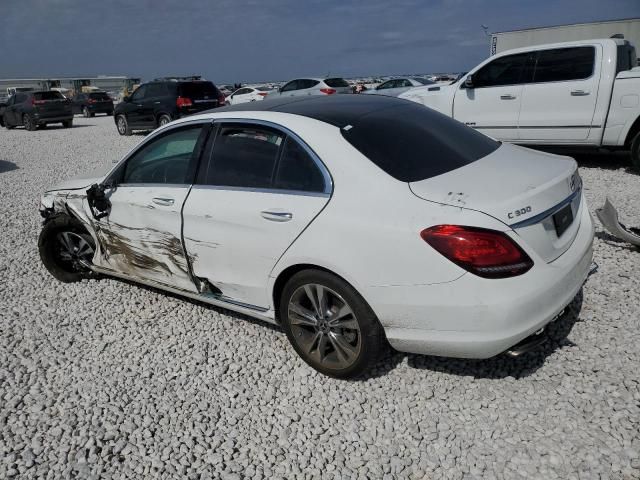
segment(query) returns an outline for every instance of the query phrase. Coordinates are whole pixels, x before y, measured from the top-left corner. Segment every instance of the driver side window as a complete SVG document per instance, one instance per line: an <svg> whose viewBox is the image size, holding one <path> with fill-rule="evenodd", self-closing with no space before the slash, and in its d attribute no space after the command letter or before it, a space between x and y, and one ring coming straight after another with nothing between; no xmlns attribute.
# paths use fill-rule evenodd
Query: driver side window
<svg viewBox="0 0 640 480"><path fill-rule="evenodd" d="M171 131L159 138L153 140L144 146L128 159L125 165L121 184L187 184L192 182L188 179L189 165L194 154L198 152L197 144L203 125L197 125Z"/></svg>
<svg viewBox="0 0 640 480"><path fill-rule="evenodd" d="M499 58L489 63L473 74L473 81L476 87L487 87L513 85L527 82L523 75L525 69L525 65L530 54L528 53L523 53L506 56Z"/></svg>
<svg viewBox="0 0 640 480"><path fill-rule="evenodd" d="M147 87L143 85L143 86L138 87L132 95L131 97L132 101L139 101L143 100Z"/></svg>

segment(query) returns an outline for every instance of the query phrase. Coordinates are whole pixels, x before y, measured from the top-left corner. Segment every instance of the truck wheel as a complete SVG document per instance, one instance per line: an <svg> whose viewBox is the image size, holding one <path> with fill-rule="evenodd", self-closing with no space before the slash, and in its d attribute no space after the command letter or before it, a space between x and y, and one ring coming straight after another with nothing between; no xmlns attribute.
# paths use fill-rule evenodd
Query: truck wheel
<svg viewBox="0 0 640 480"><path fill-rule="evenodd" d="M117 129L119 134L124 136L128 136L132 135L132 133L127 121L126 117L123 115L119 115L116 117L116 121Z"/></svg>
<svg viewBox="0 0 640 480"><path fill-rule="evenodd" d="M32 119L31 115L27 114L24 114L23 119L23 124L26 130L31 131L35 131L37 127L36 123Z"/></svg>
<svg viewBox="0 0 640 480"><path fill-rule="evenodd" d="M636 172L640 172L640 132L638 132L633 140L631 144L631 157L632 167Z"/></svg>

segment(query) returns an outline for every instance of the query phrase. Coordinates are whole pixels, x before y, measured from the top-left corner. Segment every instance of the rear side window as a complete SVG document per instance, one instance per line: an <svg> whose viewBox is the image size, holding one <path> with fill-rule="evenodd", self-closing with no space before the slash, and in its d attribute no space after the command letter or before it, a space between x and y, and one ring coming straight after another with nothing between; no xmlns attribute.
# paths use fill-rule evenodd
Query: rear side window
<svg viewBox="0 0 640 480"><path fill-rule="evenodd" d="M346 127L341 130L345 139L371 161L392 177L402 182L416 182L443 174L474 162L496 150L500 143L446 116L420 105L409 104L376 111L361 117L350 128Z"/></svg>
<svg viewBox="0 0 640 480"><path fill-rule="evenodd" d="M534 72L533 82L536 83L577 80L585 79L591 76L593 72L595 57L595 48L590 47L580 47L545 50L538 52L538 56Z"/></svg>
<svg viewBox="0 0 640 480"><path fill-rule="evenodd" d="M348 82L342 78L331 78L324 80L324 82L327 86L334 88L343 87L348 87L350 86Z"/></svg>
<svg viewBox="0 0 640 480"><path fill-rule="evenodd" d="M49 91L45 92L38 92L33 94L35 101L50 100L57 100L64 99L64 97L59 92L55 91Z"/></svg>
<svg viewBox="0 0 640 480"><path fill-rule="evenodd" d="M204 183L209 185L239 187L262 188L270 188L272 184L272 179L280 147L283 141L283 136L275 131L260 128L227 126L222 128L215 139L211 160Z"/></svg>
<svg viewBox="0 0 640 480"><path fill-rule="evenodd" d="M213 100L218 98L218 91L212 82L204 81L199 82L187 82L179 84L178 90L178 94L183 97L194 99L204 99L206 96Z"/></svg>
<svg viewBox="0 0 640 480"><path fill-rule="evenodd" d="M305 149L296 141L288 137L285 143L283 153L277 168L274 185L274 188L288 190L311 192L324 192L325 188L324 177L313 159Z"/></svg>

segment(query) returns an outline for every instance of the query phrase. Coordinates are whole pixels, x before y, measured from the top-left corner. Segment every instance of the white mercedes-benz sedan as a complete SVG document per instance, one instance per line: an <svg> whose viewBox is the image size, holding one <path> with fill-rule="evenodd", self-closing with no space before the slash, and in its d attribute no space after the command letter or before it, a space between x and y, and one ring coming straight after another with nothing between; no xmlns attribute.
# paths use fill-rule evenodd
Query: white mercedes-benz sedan
<svg viewBox="0 0 640 480"><path fill-rule="evenodd" d="M364 373L387 343L399 351L454 357L487 358L507 351L518 353L538 344L539 333L564 310L581 288L590 271L594 230L575 160L497 142L449 118L412 102L384 96L340 96L277 99L224 108L175 121L153 132L103 176L71 180L48 190L41 199L41 213L45 219L38 244L43 263L54 277L64 282L105 275L131 280L281 325L296 352L311 366L324 374L344 378Z"/></svg>

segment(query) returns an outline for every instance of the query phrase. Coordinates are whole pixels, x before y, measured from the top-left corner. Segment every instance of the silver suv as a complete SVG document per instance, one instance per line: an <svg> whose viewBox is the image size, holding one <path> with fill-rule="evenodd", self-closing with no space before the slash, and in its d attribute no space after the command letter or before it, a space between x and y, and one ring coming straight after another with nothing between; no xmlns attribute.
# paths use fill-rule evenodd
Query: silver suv
<svg viewBox="0 0 640 480"><path fill-rule="evenodd" d="M352 93L352 89L349 83L342 78L336 77L334 78L307 78L295 79L288 82L280 88L269 94L269 97L282 96L320 95L326 95L348 93Z"/></svg>

